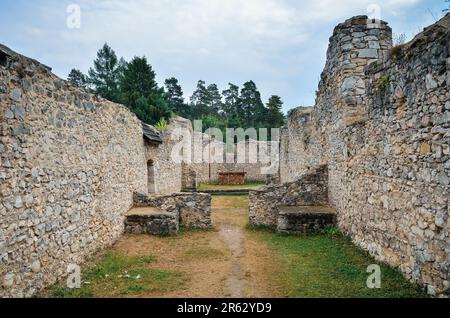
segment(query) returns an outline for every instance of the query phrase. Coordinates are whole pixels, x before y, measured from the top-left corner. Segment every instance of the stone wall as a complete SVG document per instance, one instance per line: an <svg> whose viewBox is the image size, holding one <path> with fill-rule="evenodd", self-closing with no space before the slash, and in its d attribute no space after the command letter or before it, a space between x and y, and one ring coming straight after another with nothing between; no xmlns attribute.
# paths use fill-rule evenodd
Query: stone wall
<svg viewBox="0 0 450 318"><path fill-rule="evenodd" d="M280 177L283 182L291 182L297 180L299 176L307 172L310 168L309 163L313 161L311 157L316 152L311 150L313 146L311 141L312 128L313 130L311 119L312 107L300 107L290 111L288 118L288 124L287 128L284 128L280 137Z"/></svg>
<svg viewBox="0 0 450 318"><path fill-rule="evenodd" d="M163 196L149 196L135 192L134 197L134 207L155 207L168 212L174 212L178 214L180 219L180 224L189 228L206 229L210 228L212 224L211 221L211 195L200 193L175 193L171 195Z"/></svg>
<svg viewBox="0 0 450 318"><path fill-rule="evenodd" d="M329 168L329 199L338 212L338 223L343 232L378 259L400 268L406 277L427 287L431 294L449 294L450 244L449 190L450 160L449 140L450 116L449 29L450 14L442 20L428 28L409 43L393 48L391 42L391 30L384 22L376 26L368 26L366 17L355 17L338 26L330 40L327 63L323 72L315 107L311 112L309 121L301 122L305 111L297 110L292 113L288 131L282 137L281 180L285 182L299 177L302 172L321 164L327 164Z"/></svg>
<svg viewBox="0 0 450 318"><path fill-rule="evenodd" d="M56 77L44 66L35 61L16 54L4 47L0 47L0 181L0 297L17 296L31 296L38 290L53 283L66 274L68 264L80 264L85 256L110 245L123 233L124 215L133 204L133 192L146 190L145 156L141 122L124 107L96 97L70 85Z"/></svg>
<svg viewBox="0 0 450 318"><path fill-rule="evenodd" d="M237 173L246 172L246 181L251 182L266 182L268 176L264 170L271 165L263 162L257 158L256 162L250 161L249 153L250 149L258 149L260 143L255 141L243 142L238 145L234 145L233 152L227 152L225 144L211 139L208 135L202 134L204 142L203 141L204 157L205 161L199 162L194 160L189 166L196 174L198 183L219 183L219 173L224 172ZM222 163L214 161L215 155L215 149L219 149L220 146L223 150L221 157L223 158ZM238 147L244 150L246 155L242 163L237 159ZM231 158L231 163L228 163L230 159L227 160L227 156ZM209 152L211 152L212 161L209 157ZM268 148L266 154L269 154L270 148ZM197 150L193 147L193 153ZM212 164L208 164L210 160Z"/></svg>
<svg viewBox="0 0 450 318"><path fill-rule="evenodd" d="M163 143L156 146L146 142L146 156L147 162L152 161L154 165L154 193L161 195L167 195L176 192L180 192L182 188L182 164L173 160L172 155L174 147L181 139L177 137L175 132L177 129L184 128L191 123L190 121L180 117L175 117L171 119L167 130L161 133Z"/></svg>
<svg viewBox="0 0 450 318"><path fill-rule="evenodd" d="M250 224L254 226L261 226L276 227L278 219L279 209L280 206L324 206L328 205L328 170L326 166L322 166L317 169L306 174L296 181L279 185L270 185L258 190L251 190L249 196L249 214Z"/></svg>

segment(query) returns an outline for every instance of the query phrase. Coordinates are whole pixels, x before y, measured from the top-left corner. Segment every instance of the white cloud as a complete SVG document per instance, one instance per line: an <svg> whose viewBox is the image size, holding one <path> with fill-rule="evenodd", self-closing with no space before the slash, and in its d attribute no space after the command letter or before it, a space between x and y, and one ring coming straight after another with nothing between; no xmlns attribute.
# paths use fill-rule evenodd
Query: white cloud
<svg viewBox="0 0 450 318"><path fill-rule="evenodd" d="M46 47L44 63L56 66L55 71L63 77L74 66L86 71L100 46L106 41L120 54L129 59L136 55L146 55L162 79L169 76L179 77L189 95L197 79L203 79L224 86L231 80L241 84L244 80L253 79L265 90L264 94L284 94L293 84L289 82L299 69L312 68L311 61L300 60L301 57L314 57L315 69L320 74L326 41L332 30L332 26L354 15L365 14L369 4L380 3L382 16L416 5L421 0L389 0L385 1L363 0L317 0L313 1L281 0L136 0L132 1L114 0L74 0L54 5L36 4L36 10L40 10L40 23L26 27L23 34ZM66 5L73 2L80 4L82 11L82 28L78 31L65 27ZM316 35L325 30L326 34L320 38Z"/></svg>

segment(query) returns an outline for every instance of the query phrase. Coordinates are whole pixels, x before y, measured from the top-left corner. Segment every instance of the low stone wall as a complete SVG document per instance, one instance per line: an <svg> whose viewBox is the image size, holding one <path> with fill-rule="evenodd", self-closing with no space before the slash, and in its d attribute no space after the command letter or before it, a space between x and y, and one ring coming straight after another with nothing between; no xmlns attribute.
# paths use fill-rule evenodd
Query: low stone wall
<svg viewBox="0 0 450 318"><path fill-rule="evenodd" d="M148 208L143 208L141 209L133 209L127 214L125 222L125 233L132 234L147 234L159 236L174 236L178 234L179 230L179 217L177 213L173 212L165 212L158 209Z"/></svg>
<svg viewBox="0 0 450 318"><path fill-rule="evenodd" d="M211 219L211 195L200 193L175 193L171 195L163 196L149 196L139 193L134 193L134 207L156 207L168 212L174 212L178 214L180 219L180 225L192 228L205 229L210 228L212 224Z"/></svg>
<svg viewBox="0 0 450 318"><path fill-rule="evenodd" d="M328 171L326 166L322 166L316 170L303 176L297 181L280 185L276 185L268 186L258 190L249 191L249 212L250 224L254 226L262 226L276 227L278 219L278 207L283 206L301 206L328 205Z"/></svg>
<svg viewBox="0 0 450 318"><path fill-rule="evenodd" d="M219 175L219 184L226 185L244 185L246 181L246 173L244 172L220 172Z"/></svg>

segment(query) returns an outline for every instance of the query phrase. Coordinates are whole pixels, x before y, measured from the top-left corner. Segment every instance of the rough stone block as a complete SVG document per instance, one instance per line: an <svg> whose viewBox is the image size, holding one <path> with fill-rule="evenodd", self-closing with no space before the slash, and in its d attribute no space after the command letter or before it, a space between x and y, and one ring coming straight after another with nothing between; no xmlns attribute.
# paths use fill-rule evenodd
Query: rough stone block
<svg viewBox="0 0 450 318"><path fill-rule="evenodd" d="M336 211L332 208L325 206L282 206L278 208L279 212L278 217L277 231L280 233L293 234L304 234L317 233L329 226L334 226L336 223Z"/></svg>
<svg viewBox="0 0 450 318"><path fill-rule="evenodd" d="M125 223L125 232L131 234L149 234L161 236L174 236L178 234L179 228L179 218L177 213L166 212L160 209L151 207L146 207L142 208L133 208L127 213Z"/></svg>

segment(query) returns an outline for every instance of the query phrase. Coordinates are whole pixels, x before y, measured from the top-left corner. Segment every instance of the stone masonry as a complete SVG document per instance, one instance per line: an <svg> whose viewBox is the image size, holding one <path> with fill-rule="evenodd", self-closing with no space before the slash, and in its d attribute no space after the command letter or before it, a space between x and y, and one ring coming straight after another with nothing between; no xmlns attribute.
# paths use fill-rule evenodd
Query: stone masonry
<svg viewBox="0 0 450 318"><path fill-rule="evenodd" d="M278 227L279 211L280 207L287 206L327 206L329 202L328 195L328 170L326 166L322 166L316 170L312 171L296 181L279 185L273 184L257 190L250 191L249 198L249 214L250 224L256 226L266 226L274 228Z"/></svg>
<svg viewBox="0 0 450 318"><path fill-rule="evenodd" d="M281 161L280 176L282 182L291 182L320 165L328 165L328 194L330 204L336 208L339 227L346 235L376 258L400 269L407 278L428 288L429 293L435 295L448 295L450 291L450 218L449 213L450 145L450 56L450 14L439 22L427 28L410 42L398 47L392 47L392 32L385 22L375 25L368 24L367 16L355 17L337 26L330 40L326 63L317 94L316 105L312 108L299 108L290 114L289 127L283 131L281 138ZM267 215L267 223L273 222L273 217L258 199L270 194L254 194L251 213L253 220Z"/></svg>
<svg viewBox="0 0 450 318"><path fill-rule="evenodd" d="M140 193L134 193L134 207L153 207L161 209L165 212L174 213L178 216L180 225L190 228L202 229L206 229L210 228L212 224L211 219L211 194L195 193L175 193L171 195L163 196L150 196Z"/></svg>
<svg viewBox="0 0 450 318"><path fill-rule="evenodd" d="M143 125L126 107L109 102L56 77L49 68L32 59L24 57L0 45L0 277L0 297L31 297L37 292L67 275L68 264L82 264L86 257L113 244L124 232L125 216L134 205L133 193L147 193L151 187L155 196L167 196L159 199L170 213L174 213L175 221L187 226L204 228L210 226L210 197L199 195L170 194L181 191L182 177L182 166L171 161L171 152L177 140L171 136L176 127L185 125L186 120L174 117L167 131L161 134L162 143L152 143L144 139Z"/></svg>

